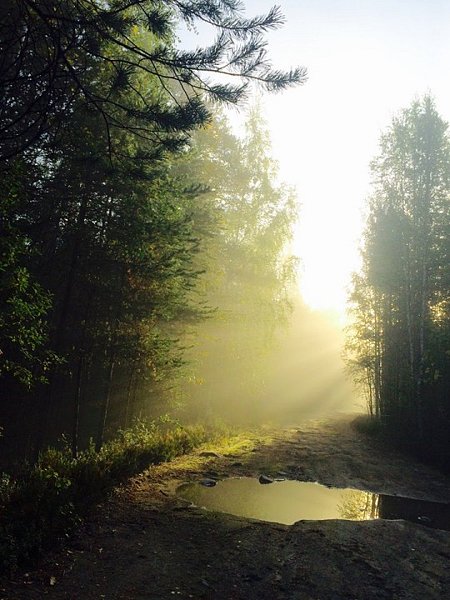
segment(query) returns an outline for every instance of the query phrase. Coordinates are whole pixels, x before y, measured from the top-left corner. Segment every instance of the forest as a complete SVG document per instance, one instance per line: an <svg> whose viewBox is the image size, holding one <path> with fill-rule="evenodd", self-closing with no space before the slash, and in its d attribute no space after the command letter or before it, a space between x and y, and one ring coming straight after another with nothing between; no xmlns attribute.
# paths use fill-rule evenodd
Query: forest
<svg viewBox="0 0 450 600"><path fill-rule="evenodd" d="M306 71L300 68L284 72L270 66L264 35L284 21L277 7L260 17L245 19L239 3L212 0L205 3L148 1L9 0L0 7L0 165L2 185L0 253L0 335L2 511L1 569L11 569L72 529L83 511L120 481L147 465L186 452L206 438L205 428L224 416L221 397L214 398L213 368L204 362L220 364L222 385L228 390L226 413L251 422L253 409L241 406L242 395L255 396L270 353L271 342L288 315L295 263L288 247L297 210L293 190L278 181L276 162L271 158L268 133L257 105L248 108L244 134L234 135L223 108L243 102L250 85L273 92L305 81ZM213 44L190 51L177 48L178 29L182 23L189 29L205 23L215 37Z"/></svg>
<svg viewBox="0 0 450 600"><path fill-rule="evenodd" d="M271 336L286 315L294 261L287 248L296 212L294 193L277 181L276 166L270 155L268 135L257 107L249 111L244 138L234 136L218 104L238 103L252 79L272 91L303 81L305 74L300 70L284 73L271 69L264 51L263 31L279 26L281 18L277 10L254 20L241 19L231 3L211 2L200 8L195 4L132 2L103 7L102 3L50 2L41 5L29 1L6 3L2 9L2 174L1 355L0 372L3 384L4 439L16 440L15 451L31 457L63 433L70 436L73 456L93 438L98 451L105 437L139 419L166 413L167 407L185 401L182 382L201 377L192 366L200 351L222 361L222 369L243 369L247 386L254 386ZM213 46L191 52L178 51L174 45L177 18L193 26L197 20L208 21L219 37ZM214 348L212 328L223 329L224 348ZM226 72L230 81L218 84L205 76ZM185 355L195 353L187 367Z"/></svg>
<svg viewBox="0 0 450 600"><path fill-rule="evenodd" d="M228 473L247 478L257 462L259 483L278 483L284 478L335 485L343 487L356 481L365 491L380 487L380 473L376 484L349 472L369 455L386 464L388 494L397 470L382 452L404 451L409 469L417 458L441 470L423 477L431 486L450 469L450 132L431 92L418 96L397 112L384 131L370 166L371 186L365 205L359 267L354 270L349 290L345 348L341 346L341 330L329 316L309 306L302 296L302 258L294 249L302 217L302 193L283 179L262 97L309 84L307 68L280 69L272 64L267 43L286 21L278 6L249 18L239 0L1 0L0 15L0 573L10 576L38 563L43 554L66 543L99 504L107 502L149 466L167 463L182 455L225 460ZM221 470L205 465L168 471L172 480L204 475L204 486L216 486ZM342 411L354 422L353 381L367 414L346 429L341 423ZM183 36L207 31L211 41L188 50ZM336 250L321 230L314 233L330 257ZM305 425L309 416L338 419L331 425ZM410 483L405 493L399 476L400 496L425 496ZM343 590L335 598L356 597ZM159 500L171 494L161 486ZM435 495L441 500L446 481ZM323 164L323 179L332 178ZM333 217L322 214L324 226ZM341 373L341 352L347 369ZM252 574L245 581L264 580Z"/></svg>
<svg viewBox="0 0 450 600"><path fill-rule="evenodd" d="M450 406L449 402L450 378L450 151L448 126L439 115L433 100L428 94L399 113L380 139L380 154L372 161L373 193L368 204L362 251L362 271L354 275L350 300L353 318L348 345L351 371L362 384L366 393L369 413L393 440L399 441L421 455L432 459L448 469L450 462Z"/></svg>

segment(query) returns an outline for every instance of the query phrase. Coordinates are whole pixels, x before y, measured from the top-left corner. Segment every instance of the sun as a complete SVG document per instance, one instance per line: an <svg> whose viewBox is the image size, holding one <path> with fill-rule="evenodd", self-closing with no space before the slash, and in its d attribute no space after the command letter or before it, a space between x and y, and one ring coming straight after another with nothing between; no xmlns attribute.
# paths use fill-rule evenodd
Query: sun
<svg viewBox="0 0 450 600"><path fill-rule="evenodd" d="M300 259L300 263L298 277L300 292L305 303L312 309L336 314L340 320L345 320L348 294L352 273L358 269L360 261L358 247L358 238L360 230L360 225L342 215L335 214L331 217L332 210L328 204L320 203L305 206L304 212L295 228L294 237L294 252ZM329 218L323 219L328 212Z"/></svg>

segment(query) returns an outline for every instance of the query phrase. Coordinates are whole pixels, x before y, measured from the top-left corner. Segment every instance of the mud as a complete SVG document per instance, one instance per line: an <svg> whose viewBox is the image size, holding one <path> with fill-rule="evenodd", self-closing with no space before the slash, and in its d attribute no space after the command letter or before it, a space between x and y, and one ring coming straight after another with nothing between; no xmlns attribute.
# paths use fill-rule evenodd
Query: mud
<svg viewBox="0 0 450 600"><path fill-rule="evenodd" d="M351 425L351 416L316 421L281 430L266 430L263 436L256 432L248 444L239 445L225 452L212 446L168 464L152 468L119 490L103 505L65 548L47 557L38 570L18 575L14 581L4 583L0 598L98 600L127 600L184 598L224 600L373 600L421 600L450 598L450 533L401 520L351 521L340 520L302 521L286 526L189 508L174 492L179 483L209 477L276 475L280 471L300 480L428 500L448 502L450 498L450 480L438 471L390 449L358 432Z"/></svg>

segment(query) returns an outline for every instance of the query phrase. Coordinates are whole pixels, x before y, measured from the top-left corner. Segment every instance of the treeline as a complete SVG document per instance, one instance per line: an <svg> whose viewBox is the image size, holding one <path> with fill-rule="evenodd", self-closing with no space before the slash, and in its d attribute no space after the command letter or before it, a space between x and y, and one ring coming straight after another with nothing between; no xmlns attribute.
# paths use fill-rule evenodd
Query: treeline
<svg viewBox="0 0 450 600"><path fill-rule="evenodd" d="M291 255L288 246L297 217L297 202L294 190L278 181L277 165L270 156L270 140L258 108L254 107L248 115L243 139L231 135L226 120L220 119L194 136L193 152L197 159L193 167L199 178L213 191L214 213L219 219L217 234L209 238L203 254L199 257L206 272L200 279L209 306L216 307L211 317L195 324L186 337L188 366L185 377L175 389L184 397L189 414L211 419L217 416L236 423L256 422L260 417L263 403L262 392L267 382L276 347L276 336L287 323L295 296L296 258Z"/></svg>
<svg viewBox="0 0 450 600"><path fill-rule="evenodd" d="M267 138L256 111L250 117L246 139L237 139L211 102L237 103L244 97L249 83L255 81L271 91L304 81L305 73L299 69L286 73L271 69L265 50L264 32L279 25L283 19L276 8L263 17L245 19L237 3L212 0L203 3L142 0L109 2L74 0L8 0L0 7L0 169L2 182L0 212L0 357L1 411L6 445L32 455L63 432L70 436L73 455L93 437L98 450L109 433L130 424L134 417L152 415L180 388L174 381L181 375L187 349L199 321L231 311L231 296L236 293L245 312L240 325L255 319L254 306L273 311L260 330L265 336L285 307L289 259L283 255L294 207L292 193L276 183L276 174L267 150ZM175 48L177 28L181 22L193 27L198 22L207 23L219 36L211 46L186 52ZM220 74L219 84L210 76Z"/></svg>
<svg viewBox="0 0 450 600"><path fill-rule="evenodd" d="M369 201L367 221L362 252L362 270L354 276L351 300L353 308L352 337L349 342L352 369L367 391L369 413L378 420L390 436L422 454L450 467L450 148L448 126L439 115L432 98L427 95L401 112L381 138L380 153L372 163L373 193Z"/></svg>

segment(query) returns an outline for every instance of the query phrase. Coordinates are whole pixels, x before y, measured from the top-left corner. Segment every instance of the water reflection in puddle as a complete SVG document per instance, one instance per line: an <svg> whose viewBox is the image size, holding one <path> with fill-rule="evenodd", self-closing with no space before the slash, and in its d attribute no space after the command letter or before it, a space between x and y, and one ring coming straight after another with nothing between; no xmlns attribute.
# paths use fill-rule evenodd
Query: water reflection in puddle
<svg viewBox="0 0 450 600"><path fill-rule="evenodd" d="M214 511L267 521L290 524L300 520L344 519L353 520L364 520L380 518L389 519L403 519L442 529L450 530L450 505L377 494L351 489L329 488L316 483L292 481L279 481L263 486L256 478L231 478L219 482L213 487L205 487L199 484L185 484L179 487L177 493L182 497L199 507Z"/></svg>

